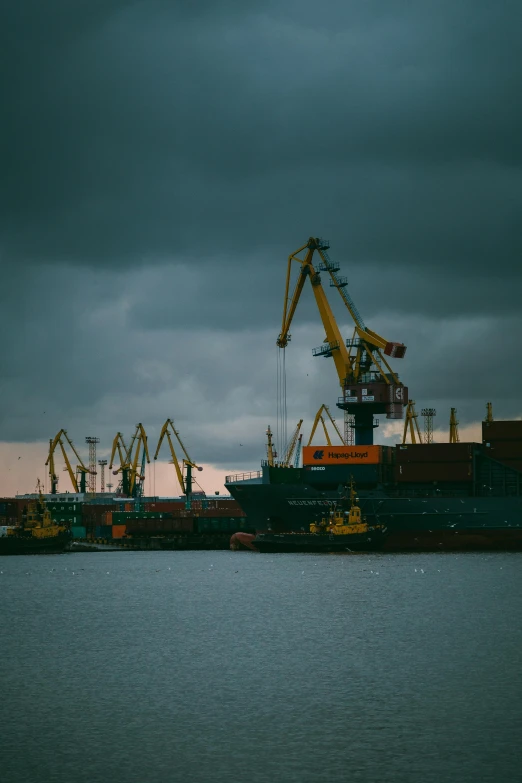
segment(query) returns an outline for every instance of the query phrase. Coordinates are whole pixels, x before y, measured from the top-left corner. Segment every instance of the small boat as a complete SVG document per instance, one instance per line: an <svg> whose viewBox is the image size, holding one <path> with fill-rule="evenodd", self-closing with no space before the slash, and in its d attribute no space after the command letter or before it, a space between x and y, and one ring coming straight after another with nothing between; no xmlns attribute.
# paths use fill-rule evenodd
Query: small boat
<svg viewBox="0 0 522 783"><path fill-rule="evenodd" d="M72 539L71 531L65 526L54 523L46 506L39 480L37 487L38 499L28 501L27 507L23 512L21 525L3 527L3 533L0 537L0 555L51 553L59 553L64 551Z"/></svg>
<svg viewBox="0 0 522 783"><path fill-rule="evenodd" d="M352 478L350 484L350 504L348 509L344 509L342 501L338 504L317 522L310 523L309 532L259 533L252 543L260 552L309 552L314 553L327 552L373 551L381 548L386 530L382 524L370 525L362 514L359 506L354 483Z"/></svg>

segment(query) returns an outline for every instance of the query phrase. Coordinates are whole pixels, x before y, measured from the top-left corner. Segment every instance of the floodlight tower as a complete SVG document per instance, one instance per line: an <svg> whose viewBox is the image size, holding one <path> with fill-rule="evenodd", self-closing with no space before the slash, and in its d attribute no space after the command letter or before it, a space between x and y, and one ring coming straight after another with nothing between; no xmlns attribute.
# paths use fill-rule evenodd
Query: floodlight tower
<svg viewBox="0 0 522 783"><path fill-rule="evenodd" d="M421 414L424 418L424 443L433 443L433 419L436 414L436 410L433 408L424 408L421 410Z"/></svg>
<svg viewBox="0 0 522 783"><path fill-rule="evenodd" d="M92 494L96 494L96 447L99 442L99 438L92 436L88 436L84 439L89 446L89 466L88 489L88 493Z"/></svg>
<svg viewBox="0 0 522 783"><path fill-rule="evenodd" d="M101 469L100 472L100 492L105 494L105 467L108 463L108 459L98 459L98 466L99 464Z"/></svg>

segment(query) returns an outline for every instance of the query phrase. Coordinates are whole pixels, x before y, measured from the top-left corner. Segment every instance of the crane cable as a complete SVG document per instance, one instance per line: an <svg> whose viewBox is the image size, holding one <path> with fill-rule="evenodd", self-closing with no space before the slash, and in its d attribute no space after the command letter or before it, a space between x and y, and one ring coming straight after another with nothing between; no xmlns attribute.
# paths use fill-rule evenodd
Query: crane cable
<svg viewBox="0 0 522 783"><path fill-rule="evenodd" d="M287 433L287 394L286 371L286 356L285 347L277 349L277 377L276 400L276 412L277 416L276 431L276 453L283 454L285 446L288 440Z"/></svg>

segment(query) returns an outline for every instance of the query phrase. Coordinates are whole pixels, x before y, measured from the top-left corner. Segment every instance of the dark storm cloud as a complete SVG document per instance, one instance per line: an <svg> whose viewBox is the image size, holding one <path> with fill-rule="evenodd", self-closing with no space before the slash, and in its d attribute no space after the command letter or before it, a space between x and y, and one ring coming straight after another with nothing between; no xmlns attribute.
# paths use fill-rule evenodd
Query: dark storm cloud
<svg viewBox="0 0 522 783"><path fill-rule="evenodd" d="M409 344L400 375L423 403L458 404L462 422L480 417L485 397L498 398L497 415L518 415L521 379L510 345L520 342L519 294L522 134L519 2L446 1L314 2L304 0L205 2L35 2L4 3L0 11L3 126L0 235L0 261L4 267L0 316L3 333L1 439L44 440L62 426L82 435L96 431L108 443L117 429L128 431L141 419L155 432L167 416L176 416L199 457L237 467L237 444L243 442L242 461L258 459L266 425L275 418L275 340L280 327L286 256L313 233L327 236L367 323L390 338ZM324 337L309 289L296 315L288 357L289 419L311 418L322 401L335 406L338 383L332 366L312 359L310 352ZM348 337L351 329L341 308L335 310Z"/></svg>
<svg viewBox="0 0 522 783"><path fill-rule="evenodd" d="M522 250L515 227L521 205L517 166L521 157L520 67L516 21L521 14L517 3L469 3L325 3L318 15L316 3L193 3L184 8L163 2L129 3L25 5L25 14L18 8L9 64L10 108L3 242L5 252L15 256L125 265L187 253L226 252L235 257L257 247L281 250L318 227L362 262L400 261L485 268L494 252L508 268Z"/></svg>

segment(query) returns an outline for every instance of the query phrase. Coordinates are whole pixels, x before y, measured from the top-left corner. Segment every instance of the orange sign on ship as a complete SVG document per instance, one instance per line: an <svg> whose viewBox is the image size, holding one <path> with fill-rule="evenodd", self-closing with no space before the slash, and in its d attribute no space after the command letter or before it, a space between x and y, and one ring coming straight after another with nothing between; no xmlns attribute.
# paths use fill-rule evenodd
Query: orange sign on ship
<svg viewBox="0 0 522 783"><path fill-rule="evenodd" d="M323 465L346 464L379 464L382 460L382 447L378 445L368 445L364 446L309 446L303 447L303 465Z"/></svg>

